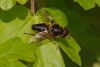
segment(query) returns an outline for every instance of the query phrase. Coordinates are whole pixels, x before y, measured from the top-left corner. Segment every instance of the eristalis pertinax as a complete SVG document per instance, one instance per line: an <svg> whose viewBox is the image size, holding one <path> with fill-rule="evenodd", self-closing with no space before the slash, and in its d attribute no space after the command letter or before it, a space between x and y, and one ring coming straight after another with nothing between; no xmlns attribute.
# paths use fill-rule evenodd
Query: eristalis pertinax
<svg viewBox="0 0 100 67"><path fill-rule="evenodd" d="M33 24L31 27L33 31L34 30L38 32L38 33L33 36L29 41L29 43L31 43L38 39L40 40L38 41L41 41L45 39L50 38L54 44L52 37L53 38L63 38L67 36L70 32L67 27L63 27L56 23L55 21L51 16L48 11L44 10L41 10L41 12L43 12L48 18L49 16L49 18L51 22L46 22L37 24ZM28 34L30 33L26 33L24 34Z"/></svg>

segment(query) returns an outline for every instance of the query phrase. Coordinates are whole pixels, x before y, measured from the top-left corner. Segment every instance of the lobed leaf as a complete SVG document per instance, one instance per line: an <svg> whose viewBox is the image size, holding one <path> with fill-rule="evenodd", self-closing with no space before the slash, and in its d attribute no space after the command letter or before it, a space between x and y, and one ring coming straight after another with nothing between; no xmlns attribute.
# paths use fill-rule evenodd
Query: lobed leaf
<svg viewBox="0 0 100 67"><path fill-rule="evenodd" d="M14 66L14 67L18 66L17 64L19 64L19 66L21 65L23 67L25 67L25 65L24 65L19 61L17 60L23 60L27 61L32 62L36 60L35 56L33 54L34 50L35 52L35 47L27 43L23 43L20 38L16 37L15 38L9 39L9 40L5 42L0 45L0 67L9 67Z"/></svg>
<svg viewBox="0 0 100 67"><path fill-rule="evenodd" d="M37 17L40 18L38 22L41 22L42 21L43 22L51 21L51 19L47 17L51 16L55 21L58 24L61 25L62 27L66 27L68 25L68 21L64 13L60 10L55 8L42 8L42 9L40 9L36 14ZM48 16L45 15L46 12L48 14ZM47 12L48 12L48 13Z"/></svg>
<svg viewBox="0 0 100 67"><path fill-rule="evenodd" d="M37 60L34 66L37 67L65 67L61 54L56 44L51 43L53 42L47 42L49 43L45 43L40 47L38 48L36 52Z"/></svg>
<svg viewBox="0 0 100 67"><path fill-rule="evenodd" d="M81 64L81 59L79 55L80 50L81 50L79 46L75 40L71 39L65 39L61 38L59 39L55 39L57 43L62 49L72 60L73 61L77 63L77 64L81 66L82 62Z"/></svg>
<svg viewBox="0 0 100 67"><path fill-rule="evenodd" d="M79 52L80 52L80 48L78 45L75 41L70 39L69 40L66 40L62 38L62 39L56 39L57 41L56 40L57 44L62 48L62 50L64 50L65 53L72 59L72 61L76 62L78 64L81 66L82 63L81 63L81 58L80 59ZM55 22L58 23L59 25L61 25L61 26L67 26L67 24L68 22L67 22L67 19L66 20L64 18L67 18L65 16L63 16L63 14L61 13L62 15L61 16L58 9L58 14L57 11L56 11L57 9L50 9L50 8L46 8L44 11L47 10L54 19L55 21L57 21L57 19L60 19L61 21ZM43 16L43 13L41 13L41 11L42 9L39 12L37 12L37 14L36 14L38 18L40 18L39 21L44 21L44 19L43 19L45 17L47 18L46 16ZM42 61L42 59L39 60L39 61ZM41 18L43 16L43 18ZM64 21L66 21L65 23ZM59 42L61 42L60 44ZM61 17L63 17L61 18ZM44 9L44 8L43 8ZM58 15L59 14L59 15ZM64 21L63 21L64 20ZM62 22L61 21L62 21ZM43 62L44 63L44 62ZM41 64L42 64L42 63Z"/></svg>
<svg viewBox="0 0 100 67"><path fill-rule="evenodd" d="M62 39L57 39L56 43L57 42L57 43L72 60L72 61L74 61L81 66L82 63L81 63L81 58L80 59L79 52L80 52L80 48L77 43L75 42L75 40L70 39L66 40L62 38ZM39 21L43 21L43 18L41 18L42 16L44 17L46 17L46 16L43 16L43 13L41 14L41 10L43 10L44 9L44 12L45 12L45 10L47 10L54 19L56 21L58 20L58 22L55 23L58 23L59 25L61 25L61 26L67 26L67 24L68 22L67 22L67 19L64 19L64 18L67 18L62 13L60 14L59 10L58 9L54 9L54 8L52 9L52 8L50 9L50 8L46 8L46 9L43 8L43 9L40 10L39 12L38 11L36 15L40 18L41 18ZM59 18L61 21L59 21ZM59 43L60 41L61 43ZM57 11L58 11L58 12ZM42 19L42 20L41 19Z"/></svg>
<svg viewBox="0 0 100 67"><path fill-rule="evenodd" d="M8 61L4 63L7 64L12 64L13 67L13 63L16 62L15 66L17 63L18 65L17 60L19 59L29 61L34 61L35 59L34 55L32 55L34 56L30 55L30 51L27 49L24 50L23 48L28 48L28 46L26 45L30 45L28 44L25 45L25 43L23 43L24 42L28 42L28 41L32 36L24 34L25 33L32 33L35 31L31 30L31 26L34 22L35 21L33 16L32 15L30 11L24 7L20 6L16 6L14 7L10 10L5 12L5 11L0 10L1 12L0 19L1 17L0 23L1 27L0 25L0 44L4 44L1 46L0 46L2 51L0 51L1 52L0 54L2 58L1 59L1 63L3 59L5 62L4 58L6 58L7 60ZM37 58L38 56L36 63L36 67L37 65L38 59L41 57L43 58L41 59L45 61L42 64L41 60L38 64L39 65L46 65L46 67L48 63L49 63L54 66L58 66L59 64L59 67L65 67L62 57L59 51L60 50L55 49L57 48L53 46L53 43L48 44L50 45L46 44L48 45L43 47L42 45L41 47L37 49L37 53L36 51ZM19 40L15 38L16 39L10 39L14 37L20 37L22 40L23 41L22 43L20 40ZM47 58L50 56L48 56L44 54L47 53L48 53L48 51L49 51L49 53L48 55L51 55L50 58ZM40 52L40 54L42 54L43 55L38 55L37 54L38 54L38 52ZM46 53L45 51L45 50L49 50L47 51ZM36 43L32 45L38 44ZM3 49L3 48L7 48L5 49L7 50ZM19 49L19 51L15 51L17 50ZM47 48L48 46L49 48L49 49ZM32 50L31 47L30 50ZM45 57L43 57L44 55L45 55ZM58 54L58 59L57 57ZM42 46L42 50L41 48ZM51 50L51 54L50 52ZM7 59L8 57L9 59ZM46 58L46 62L45 60ZM6 44L6 47L5 46ZM34 48L33 49L34 51ZM52 48L54 49L51 49ZM39 50L41 51L39 51L38 50ZM11 51L13 52L10 52ZM53 57L55 58L52 58Z"/></svg>
<svg viewBox="0 0 100 67"><path fill-rule="evenodd" d="M100 0L74 0L74 1L79 3L85 10L88 10L95 7L95 2L100 8Z"/></svg>
<svg viewBox="0 0 100 67"><path fill-rule="evenodd" d="M29 0L17 0L17 2L23 5Z"/></svg>
<svg viewBox="0 0 100 67"><path fill-rule="evenodd" d="M15 6L17 1L21 4L25 4L27 1L28 0L0 0L0 8L4 10L8 10L12 8L14 6Z"/></svg>
<svg viewBox="0 0 100 67"><path fill-rule="evenodd" d="M1 18L0 23L0 43L2 43L10 39L11 38L19 36L24 42L28 42L28 40L29 40L31 36L24 34L24 33L28 32L28 33L32 32L31 27L31 26L34 22L33 17L30 11L24 7L22 6L17 6L13 7L11 10L4 12L6 11L0 10L0 20Z"/></svg>
<svg viewBox="0 0 100 67"><path fill-rule="evenodd" d="M90 9L95 7L95 1L93 0L74 0L75 2L79 2L80 5L86 10Z"/></svg>
<svg viewBox="0 0 100 67"><path fill-rule="evenodd" d="M100 8L100 0L95 0L95 1Z"/></svg>

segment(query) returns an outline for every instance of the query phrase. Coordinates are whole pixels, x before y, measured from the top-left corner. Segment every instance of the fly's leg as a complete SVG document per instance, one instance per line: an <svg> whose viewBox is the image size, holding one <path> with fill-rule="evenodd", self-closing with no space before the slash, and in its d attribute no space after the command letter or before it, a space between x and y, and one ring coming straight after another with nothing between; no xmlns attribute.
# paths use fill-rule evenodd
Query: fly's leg
<svg viewBox="0 0 100 67"><path fill-rule="evenodd" d="M66 35L68 36L67 39L71 39L71 38L70 34Z"/></svg>
<svg viewBox="0 0 100 67"><path fill-rule="evenodd" d="M52 42L56 45L57 51L59 49L58 44L52 39L54 38L50 38Z"/></svg>
<svg viewBox="0 0 100 67"><path fill-rule="evenodd" d="M34 35L33 33L32 33L25 33L23 34Z"/></svg>
<svg viewBox="0 0 100 67"><path fill-rule="evenodd" d="M68 39L72 38L70 36L70 35L68 35Z"/></svg>

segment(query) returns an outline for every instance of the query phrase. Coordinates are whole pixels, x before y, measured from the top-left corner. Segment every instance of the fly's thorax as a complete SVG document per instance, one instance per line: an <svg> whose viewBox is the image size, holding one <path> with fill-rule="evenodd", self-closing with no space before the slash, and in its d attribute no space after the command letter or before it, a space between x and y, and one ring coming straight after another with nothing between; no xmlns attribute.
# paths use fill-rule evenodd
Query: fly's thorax
<svg viewBox="0 0 100 67"><path fill-rule="evenodd" d="M63 28L57 24L52 24L54 25L51 25L50 29L50 33L55 36L58 36L62 34L63 32Z"/></svg>

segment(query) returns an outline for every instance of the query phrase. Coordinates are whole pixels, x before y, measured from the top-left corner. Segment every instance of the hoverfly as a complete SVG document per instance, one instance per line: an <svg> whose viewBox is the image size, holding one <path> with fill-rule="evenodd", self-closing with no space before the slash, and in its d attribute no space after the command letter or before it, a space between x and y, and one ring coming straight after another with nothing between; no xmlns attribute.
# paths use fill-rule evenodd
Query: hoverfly
<svg viewBox="0 0 100 67"><path fill-rule="evenodd" d="M38 32L38 33L33 36L29 41L29 43L31 43L38 39L40 40L40 41L44 39L49 38L53 41L53 39L51 38L63 38L67 36L70 32L66 27L63 27L56 23L54 19L49 15L49 12L45 11L44 12L42 11L46 16L50 19L51 23L47 22L45 23L33 24L31 27L32 29ZM27 33L26 33L24 34L29 34ZM55 42L53 42L53 43L54 43Z"/></svg>

